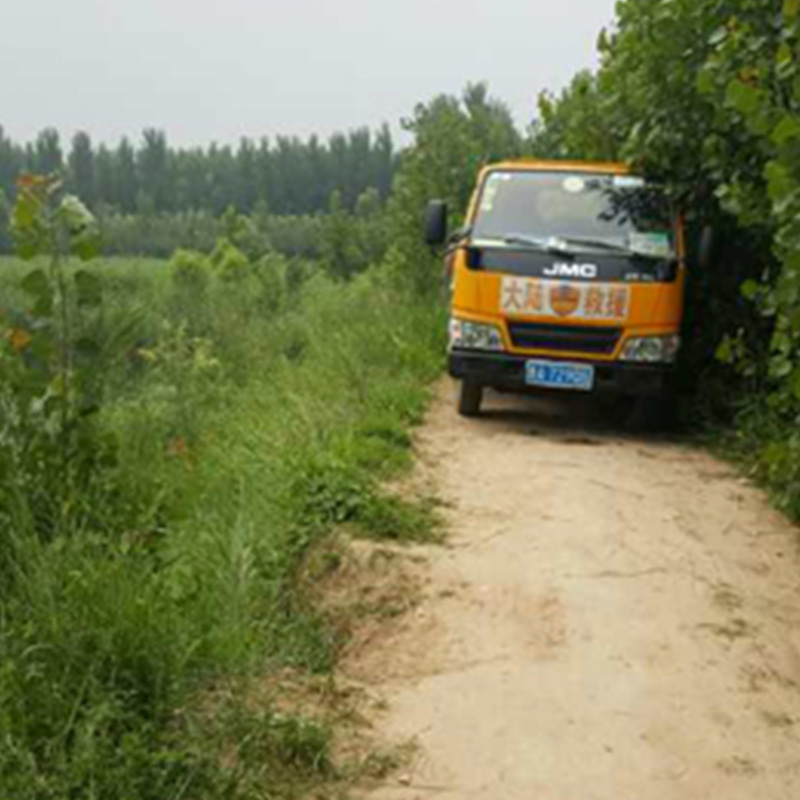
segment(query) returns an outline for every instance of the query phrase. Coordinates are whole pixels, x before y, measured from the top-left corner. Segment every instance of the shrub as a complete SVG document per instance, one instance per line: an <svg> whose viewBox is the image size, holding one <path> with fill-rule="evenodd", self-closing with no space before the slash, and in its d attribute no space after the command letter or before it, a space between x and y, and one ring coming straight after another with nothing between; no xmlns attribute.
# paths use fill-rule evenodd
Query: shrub
<svg viewBox="0 0 800 800"><path fill-rule="evenodd" d="M186 289L197 293L202 292L207 288L210 274L210 267L209 260L200 252L181 249L175 252L170 260L169 264L173 281L178 289Z"/></svg>
<svg viewBox="0 0 800 800"><path fill-rule="evenodd" d="M228 282L242 281L250 275L250 263L246 255L240 250L228 239L223 237L219 239L210 256L210 260L217 274L221 280Z"/></svg>

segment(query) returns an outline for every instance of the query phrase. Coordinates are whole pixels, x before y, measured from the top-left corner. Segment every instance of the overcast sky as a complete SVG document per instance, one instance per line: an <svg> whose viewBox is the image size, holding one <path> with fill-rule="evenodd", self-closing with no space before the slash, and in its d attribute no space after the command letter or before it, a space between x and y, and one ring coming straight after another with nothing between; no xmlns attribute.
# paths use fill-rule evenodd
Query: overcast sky
<svg viewBox="0 0 800 800"><path fill-rule="evenodd" d="M56 126L65 136L84 128L97 140L116 141L123 133L136 138L145 126L164 129L173 145L235 141L241 136L323 133L388 122L394 127L417 103L441 92L456 93L469 81L487 80L493 93L508 102L521 126L531 120L539 90L562 87L577 70L595 64L595 43L600 29L612 21L614 0L247 0L0 0L0 123L15 140L31 138L44 126Z"/></svg>

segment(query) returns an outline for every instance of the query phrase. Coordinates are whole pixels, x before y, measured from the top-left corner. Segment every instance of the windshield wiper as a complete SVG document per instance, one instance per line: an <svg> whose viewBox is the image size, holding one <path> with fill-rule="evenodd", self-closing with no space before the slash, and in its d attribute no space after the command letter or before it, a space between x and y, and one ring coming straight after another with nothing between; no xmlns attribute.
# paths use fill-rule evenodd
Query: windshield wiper
<svg viewBox="0 0 800 800"><path fill-rule="evenodd" d="M573 251L568 246L566 240L555 237L546 238L530 236L518 234L511 234L503 238L504 244L513 246L518 245L542 251L551 253L573 255Z"/></svg>
<svg viewBox="0 0 800 800"><path fill-rule="evenodd" d="M565 237L564 241L570 244L589 247L632 255L636 252L625 246L616 244L603 240L581 237Z"/></svg>
<svg viewBox="0 0 800 800"><path fill-rule="evenodd" d="M603 240L580 237L564 237L564 241L568 243L615 252L631 257L635 257L659 260L667 260L675 258L674 253L667 254L663 254L650 253L621 245L619 245Z"/></svg>

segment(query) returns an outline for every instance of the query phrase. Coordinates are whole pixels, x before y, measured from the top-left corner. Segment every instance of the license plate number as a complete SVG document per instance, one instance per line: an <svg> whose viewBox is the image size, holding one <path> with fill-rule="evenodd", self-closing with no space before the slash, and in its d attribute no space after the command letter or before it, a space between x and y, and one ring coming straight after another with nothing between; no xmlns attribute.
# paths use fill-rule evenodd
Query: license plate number
<svg viewBox="0 0 800 800"><path fill-rule="evenodd" d="M590 391L594 388L595 376L594 366L583 364L570 364L531 360L526 363L526 383L530 386L569 390Z"/></svg>

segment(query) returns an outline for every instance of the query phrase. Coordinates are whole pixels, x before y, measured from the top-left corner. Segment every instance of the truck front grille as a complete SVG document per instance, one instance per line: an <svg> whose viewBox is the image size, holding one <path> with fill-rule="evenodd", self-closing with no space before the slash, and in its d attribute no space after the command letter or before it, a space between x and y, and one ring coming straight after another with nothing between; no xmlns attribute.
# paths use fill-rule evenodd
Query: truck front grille
<svg viewBox="0 0 800 800"><path fill-rule="evenodd" d="M622 334L621 328L552 325L518 322L509 322L510 337L514 346L523 349L560 351L598 355L609 355L613 353Z"/></svg>

